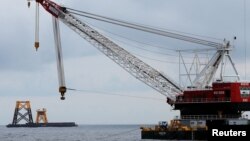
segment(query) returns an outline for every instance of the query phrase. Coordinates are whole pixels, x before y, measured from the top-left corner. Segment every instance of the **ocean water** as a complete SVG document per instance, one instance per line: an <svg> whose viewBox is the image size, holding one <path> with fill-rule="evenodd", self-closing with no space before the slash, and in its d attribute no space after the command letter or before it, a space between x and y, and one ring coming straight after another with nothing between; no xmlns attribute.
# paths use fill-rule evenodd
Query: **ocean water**
<svg viewBox="0 0 250 141"><path fill-rule="evenodd" d="M53 127L39 128L7 128L4 126L0 126L0 141L142 141L141 138L140 131L140 126L138 125L80 125L77 127L70 127L64 128L66 127L60 128Z"/></svg>

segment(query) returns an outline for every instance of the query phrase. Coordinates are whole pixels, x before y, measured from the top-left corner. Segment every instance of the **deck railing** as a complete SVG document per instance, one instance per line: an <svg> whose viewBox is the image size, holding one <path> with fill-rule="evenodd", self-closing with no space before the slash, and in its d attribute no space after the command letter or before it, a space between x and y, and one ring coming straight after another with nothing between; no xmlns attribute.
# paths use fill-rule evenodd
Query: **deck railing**
<svg viewBox="0 0 250 141"><path fill-rule="evenodd" d="M239 116L235 115L185 115L181 116L181 119L190 119L203 120L218 119L235 119L240 118Z"/></svg>
<svg viewBox="0 0 250 141"><path fill-rule="evenodd" d="M183 98L185 99L181 98L179 98L174 102L177 103L210 103L225 102L229 102L231 101L230 98Z"/></svg>

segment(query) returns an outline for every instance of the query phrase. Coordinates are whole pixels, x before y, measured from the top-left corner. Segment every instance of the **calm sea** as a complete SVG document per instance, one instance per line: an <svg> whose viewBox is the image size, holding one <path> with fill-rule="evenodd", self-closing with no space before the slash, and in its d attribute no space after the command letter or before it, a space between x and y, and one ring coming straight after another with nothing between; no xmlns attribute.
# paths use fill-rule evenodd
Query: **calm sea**
<svg viewBox="0 0 250 141"><path fill-rule="evenodd" d="M0 126L0 141L142 141L140 135L140 126L138 125L81 125L77 127L59 128L52 127L42 128L7 128L4 126Z"/></svg>

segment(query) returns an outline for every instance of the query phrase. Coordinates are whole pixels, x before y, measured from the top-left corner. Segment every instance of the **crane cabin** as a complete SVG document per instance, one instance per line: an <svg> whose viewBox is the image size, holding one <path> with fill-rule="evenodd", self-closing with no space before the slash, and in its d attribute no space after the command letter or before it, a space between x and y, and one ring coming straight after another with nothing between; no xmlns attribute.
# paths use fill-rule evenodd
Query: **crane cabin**
<svg viewBox="0 0 250 141"><path fill-rule="evenodd" d="M176 98L175 105L175 109L181 111L181 114L182 118L188 118L192 117L194 118L198 116L215 117L221 117L240 118L243 111L249 111L250 109L250 83L246 82L213 82L212 87L208 87L205 89L196 89L194 88L185 90L182 95L180 95Z"/></svg>

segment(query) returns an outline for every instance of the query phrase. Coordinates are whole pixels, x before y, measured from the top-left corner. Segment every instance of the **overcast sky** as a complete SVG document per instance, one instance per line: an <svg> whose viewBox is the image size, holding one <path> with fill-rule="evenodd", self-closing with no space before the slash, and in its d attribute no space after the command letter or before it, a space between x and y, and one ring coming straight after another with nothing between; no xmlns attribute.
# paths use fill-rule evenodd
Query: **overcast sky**
<svg viewBox="0 0 250 141"><path fill-rule="evenodd" d="M103 95L92 92L67 92L65 101L61 101L58 91L58 85L51 16L40 6L40 47L37 53L33 47L34 41L34 27L35 15L34 3L28 9L26 0L13 0L11 1L1 1L0 18L0 93L1 97L0 102L0 125L6 125L12 121L16 100L30 100L34 119L36 110L40 108L47 108L48 114L48 120L52 122L59 121L74 121L80 124L137 124L156 123L162 120L170 120L179 113L172 111L170 106L164 100L166 98L156 91L147 86L133 77L79 36L62 23L60 23L66 81L67 87L85 90L98 91L142 97L150 97L156 99L148 99L107 95ZM233 37L237 35L237 39L234 43L235 47L232 52L232 56L243 81L245 72L244 65L245 54L244 39L244 0L205 0L207 1L193 0L120 0L55 0L55 1L68 7L127 21L156 27L215 38L217 39L205 38L206 39L221 42L225 38L232 41ZM135 54L140 55L159 60L173 61L177 61L178 57L174 56L155 54L141 50L129 45L134 44L131 40L136 40L147 44L174 49L180 48L185 49L193 48L197 46L192 44L120 27L83 18L82 20L98 28L106 35L118 43L118 37L113 36L116 34L131 39L120 42L121 46ZM155 61L144 58L140 58L155 68L170 76L178 82L178 65L171 63ZM250 4L247 0L246 19L246 24L247 54L249 54L250 38L250 27L248 26L250 22ZM158 48L149 48L149 50L173 55L175 52ZM247 79L250 79L249 67L247 67Z"/></svg>

